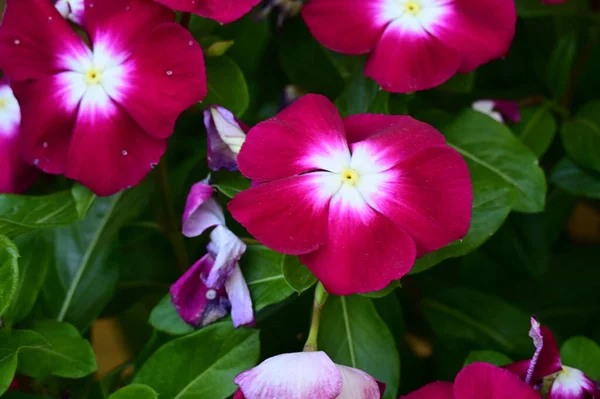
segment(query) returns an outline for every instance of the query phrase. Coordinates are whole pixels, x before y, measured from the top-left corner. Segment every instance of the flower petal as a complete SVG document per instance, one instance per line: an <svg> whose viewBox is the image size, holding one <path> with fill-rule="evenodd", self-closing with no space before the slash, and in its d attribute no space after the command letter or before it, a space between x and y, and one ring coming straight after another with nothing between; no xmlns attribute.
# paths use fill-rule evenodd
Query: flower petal
<svg viewBox="0 0 600 399"><path fill-rule="evenodd" d="M235 393L233 397L233 399L246 399L243 393L239 388Z"/></svg>
<svg viewBox="0 0 600 399"><path fill-rule="evenodd" d="M166 138L173 133L176 120L184 110L202 100L207 94L206 75L202 50L189 32L175 23L168 23L159 26L142 42L132 50L132 55L122 67L127 71L126 85L116 99L139 125L151 135L160 138Z"/></svg>
<svg viewBox="0 0 600 399"><path fill-rule="evenodd" d="M517 376L504 369L485 363L477 362L465 367L457 376L454 385L454 393L455 399L505 399L509 398L528 399L540 399L540 395Z"/></svg>
<svg viewBox="0 0 600 399"><path fill-rule="evenodd" d="M208 325L228 314L230 308L230 304L224 288L212 289L206 286L202 281L202 276L208 274L214 265L214 258L209 254L207 254L198 261L181 277L171 286L170 291L173 303L182 319L187 323L195 327Z"/></svg>
<svg viewBox="0 0 600 399"><path fill-rule="evenodd" d="M214 192L214 188L208 183L208 178L193 185L188 195L184 211L182 223L182 234L187 237L195 237L200 235L208 228L219 225L225 225L225 217L221 207L212 196Z"/></svg>
<svg viewBox="0 0 600 399"><path fill-rule="evenodd" d="M335 399L381 399L383 395L379 388L377 381L372 376L361 370L340 365L336 365L342 376L342 393Z"/></svg>
<svg viewBox="0 0 600 399"><path fill-rule="evenodd" d="M334 399L342 392L342 377L340 371L324 352L303 352L278 355L264 361L256 367L240 374L236 377L234 382L239 386L246 399L284 398L289 399Z"/></svg>
<svg viewBox="0 0 600 399"><path fill-rule="evenodd" d="M438 381L429 384L405 396L401 396L400 399L454 399L453 387L452 383Z"/></svg>
<svg viewBox="0 0 600 399"><path fill-rule="evenodd" d="M338 191L342 181L337 175L326 172L316 172L262 184L242 192L235 196L229 204L229 209L233 217L240 223L259 241L275 251L291 255L297 255L314 251L327 240L327 211L331 197Z"/></svg>
<svg viewBox="0 0 600 399"><path fill-rule="evenodd" d="M204 111L204 123L206 128L208 144L207 152L207 157L209 168L215 171L222 168L230 170L237 170L237 156L246 138L246 134L249 128L241 122L228 110L220 106L212 106Z"/></svg>
<svg viewBox="0 0 600 399"><path fill-rule="evenodd" d="M69 63L64 56L89 54L89 50L76 33L48 0L8 0L3 20L0 26L0 53L6 55L0 58L0 66L6 77L12 80L22 80L40 78L60 71L69 69Z"/></svg>
<svg viewBox="0 0 600 399"><path fill-rule="evenodd" d="M428 29L430 33L446 45L457 50L462 56L462 62L459 71L463 73L469 72L481 65L497 58L505 56L508 52L515 33L516 22L517 18L515 5L513 1L497 0L455 0L452 7Z"/></svg>
<svg viewBox="0 0 600 399"><path fill-rule="evenodd" d="M333 197L330 205L327 242L316 251L300 256L300 260L308 267L322 283L329 293L337 295L347 295L384 289L391 281L399 279L407 273L414 264L416 252L415 245L409 235L386 217L377 212L367 205L357 188L345 182L340 191Z"/></svg>
<svg viewBox="0 0 600 399"><path fill-rule="evenodd" d="M246 250L247 246L233 233L223 225L219 225L210 233L211 240L207 247L208 251L216 258L214 266L204 280L205 284L209 287L216 288L225 284L225 280L229 277L237 263Z"/></svg>
<svg viewBox="0 0 600 399"><path fill-rule="evenodd" d="M582 399L597 398L599 393L595 384L580 370L573 368L564 366L562 370L558 374L552 385L549 393L547 397L549 399Z"/></svg>
<svg viewBox="0 0 600 399"><path fill-rule="evenodd" d="M258 181L265 181L283 178L314 170L341 171L349 166L350 154L344 132L343 122L335 106L324 96L309 94L297 100L275 117L259 124L250 130L238 157L238 164L241 172L248 178Z"/></svg>
<svg viewBox="0 0 600 399"><path fill-rule="evenodd" d="M455 150L446 146L435 146L426 149L401 163L392 169L382 173L361 178L358 186L369 205L390 219L408 233L417 244L417 256L436 250L465 236L469 229L471 218L473 197L469 170L464 160Z"/></svg>
<svg viewBox="0 0 600 399"><path fill-rule="evenodd" d="M68 19L79 25L83 25L84 21L85 7L84 0L57 0L55 3L55 7L63 17Z"/></svg>
<svg viewBox="0 0 600 399"><path fill-rule="evenodd" d="M499 111L506 119L513 123L518 123L521 119L520 111L518 102L509 100L493 100L494 102L495 109Z"/></svg>
<svg viewBox="0 0 600 399"><path fill-rule="evenodd" d="M247 284L241 271L239 264L236 263L234 268L229 277L225 283L225 287L228 298L231 304L231 314L234 327L238 327L246 325L250 325L254 323L254 316L252 302Z"/></svg>
<svg viewBox="0 0 600 399"><path fill-rule="evenodd" d="M346 54L358 55L367 53L374 49L386 26L391 20L381 16L381 9L383 1L351 0L313 0L303 7L302 15L311 32L320 43L332 50Z"/></svg>
<svg viewBox="0 0 600 399"><path fill-rule="evenodd" d="M82 99L68 154L68 165L65 175L84 184L98 195L107 196L139 183L159 161L166 148L166 141L149 137L140 128L120 107L107 97L103 99L100 93L89 93Z"/></svg>
<svg viewBox="0 0 600 399"><path fill-rule="evenodd" d="M366 76L371 77L381 85L384 90L399 93L406 93L433 88L449 80L458 70L461 60L460 54L423 30L415 30L406 28L401 21L395 21L387 27L375 49L367 61L365 72Z"/></svg>
<svg viewBox="0 0 600 399"><path fill-rule="evenodd" d="M206 18L210 18L218 21L224 24L232 22L238 19L250 11L261 0L221 0L217 1L211 0L156 0L175 10L187 12L192 12Z"/></svg>

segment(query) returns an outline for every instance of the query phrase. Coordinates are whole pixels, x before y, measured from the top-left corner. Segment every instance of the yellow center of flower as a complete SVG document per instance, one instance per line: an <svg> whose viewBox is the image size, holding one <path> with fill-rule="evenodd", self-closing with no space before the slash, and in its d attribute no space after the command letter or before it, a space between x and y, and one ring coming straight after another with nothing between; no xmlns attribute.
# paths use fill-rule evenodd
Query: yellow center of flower
<svg viewBox="0 0 600 399"><path fill-rule="evenodd" d="M343 182L355 185L358 183L359 179L359 174L353 169L346 169L341 173L342 179Z"/></svg>
<svg viewBox="0 0 600 399"><path fill-rule="evenodd" d="M422 10L422 6L420 2L416 0L408 0L404 5L405 11L411 14L416 15Z"/></svg>
<svg viewBox="0 0 600 399"><path fill-rule="evenodd" d="M90 85L96 84L100 83L101 74L96 69L92 69L87 72L86 77L86 82Z"/></svg>
<svg viewBox="0 0 600 399"><path fill-rule="evenodd" d="M7 105L7 101L4 99L0 99L0 109L2 109L6 107Z"/></svg>

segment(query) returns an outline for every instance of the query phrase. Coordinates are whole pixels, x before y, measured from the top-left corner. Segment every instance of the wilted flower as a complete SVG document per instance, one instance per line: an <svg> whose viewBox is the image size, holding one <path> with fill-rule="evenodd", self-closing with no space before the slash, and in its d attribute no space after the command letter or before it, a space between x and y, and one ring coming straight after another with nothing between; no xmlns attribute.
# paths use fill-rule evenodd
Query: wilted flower
<svg viewBox="0 0 600 399"><path fill-rule="evenodd" d="M317 398L322 399L381 399L385 390L385 385L378 382L368 374L358 369L335 364L324 352L303 352L278 355L268 359L252 369L244 372L235 377L235 382L240 388L235 394L234 399L272 399L276 398L295 399Z"/></svg>
<svg viewBox="0 0 600 399"><path fill-rule="evenodd" d="M225 220L222 209L212 196L214 190L206 180L193 185L188 197L183 218L183 234L189 237L198 236L211 227L215 227L210 234L211 240L207 247L208 253L192 266L171 288L172 301L183 320L196 327L205 326L225 316L231 311L234 327L253 324L254 318L250 294L238 262L246 249L246 245L225 226Z"/></svg>
<svg viewBox="0 0 600 399"><path fill-rule="evenodd" d="M515 33L516 13L514 1L480 0L311 0L303 9L302 14L309 28L318 41L330 49L346 54L356 55L370 53L364 73L375 80L387 91L405 93L432 88L445 82L457 72L466 73L489 61L502 57L507 53Z"/></svg>
<svg viewBox="0 0 600 399"><path fill-rule="evenodd" d="M85 7L84 0L57 0L55 3L55 7L63 17L68 19L77 24L82 25L84 16Z"/></svg>
<svg viewBox="0 0 600 399"><path fill-rule="evenodd" d="M354 115L343 120L332 103L323 96L309 94L299 99L275 117L259 124L250 131L238 157L239 168L244 175L259 184L238 194L228 205L233 217L263 244L278 252L300 256L301 262L308 266L330 293L342 295L379 290L405 275L414 264L415 258L461 238L467 233L471 219L472 191L467 165L458 153L447 145L442 135L431 126L406 116L372 115Z"/></svg>
<svg viewBox="0 0 600 399"><path fill-rule="evenodd" d="M521 118L518 103L510 100L478 100L471 105L473 109L489 116L501 123L505 123L505 119L513 123L518 123Z"/></svg>
<svg viewBox="0 0 600 399"><path fill-rule="evenodd" d="M85 26L92 45L91 49L48 0L8 0L6 12L0 30L0 66L11 82L22 111L21 149L26 161L51 174L63 174L84 184L100 195L109 195L139 182L159 161L166 148L166 139L172 134L175 122L182 111L201 100L206 95L206 79L202 51L189 32L174 22L175 14L164 6L145 0L105 0L86 3Z"/></svg>
<svg viewBox="0 0 600 399"><path fill-rule="evenodd" d="M28 188L38 174L36 169L26 164L21 155L19 147L19 130L21 119L20 109L17 101L10 86L6 80L0 80L0 193L19 193Z"/></svg>
<svg viewBox="0 0 600 399"><path fill-rule="evenodd" d="M208 151L207 155L209 168L215 171L220 169L237 170L237 156L245 140L247 131L250 129L235 117L230 111L220 106L212 106L204 111L204 123L207 131Z"/></svg>
<svg viewBox="0 0 600 399"><path fill-rule="evenodd" d="M235 21L250 11L256 5L261 1L259 0L155 0L158 2L178 11L191 12L206 18L213 19L225 24Z"/></svg>

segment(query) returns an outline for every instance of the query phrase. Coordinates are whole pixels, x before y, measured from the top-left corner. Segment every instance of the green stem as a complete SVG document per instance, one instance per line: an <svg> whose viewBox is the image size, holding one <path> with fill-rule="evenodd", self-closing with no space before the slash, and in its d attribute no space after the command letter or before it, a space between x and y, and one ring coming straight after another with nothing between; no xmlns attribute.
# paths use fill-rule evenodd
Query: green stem
<svg viewBox="0 0 600 399"><path fill-rule="evenodd" d="M304 347L304 351L310 352L311 351L317 351L318 345L317 347L318 335L322 310L328 298L328 294L325 290L322 284L319 282L316 287L315 292L315 297L313 307L313 312L311 321L311 325L308 338L306 342Z"/></svg>

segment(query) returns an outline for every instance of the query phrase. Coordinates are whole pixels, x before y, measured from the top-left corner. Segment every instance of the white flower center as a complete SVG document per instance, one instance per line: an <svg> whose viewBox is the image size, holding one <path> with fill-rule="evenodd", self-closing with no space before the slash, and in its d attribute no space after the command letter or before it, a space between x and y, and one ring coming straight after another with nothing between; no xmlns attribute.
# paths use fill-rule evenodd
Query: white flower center
<svg viewBox="0 0 600 399"><path fill-rule="evenodd" d="M10 135L18 133L18 127L20 123L20 108L18 102L14 96L12 89L8 86L0 86L0 135Z"/></svg>
<svg viewBox="0 0 600 399"><path fill-rule="evenodd" d="M384 23L393 23L395 27L400 27L404 30L419 32L429 31L434 25L440 21L442 16L448 12L452 3L446 0L385 0L382 4L379 16Z"/></svg>

